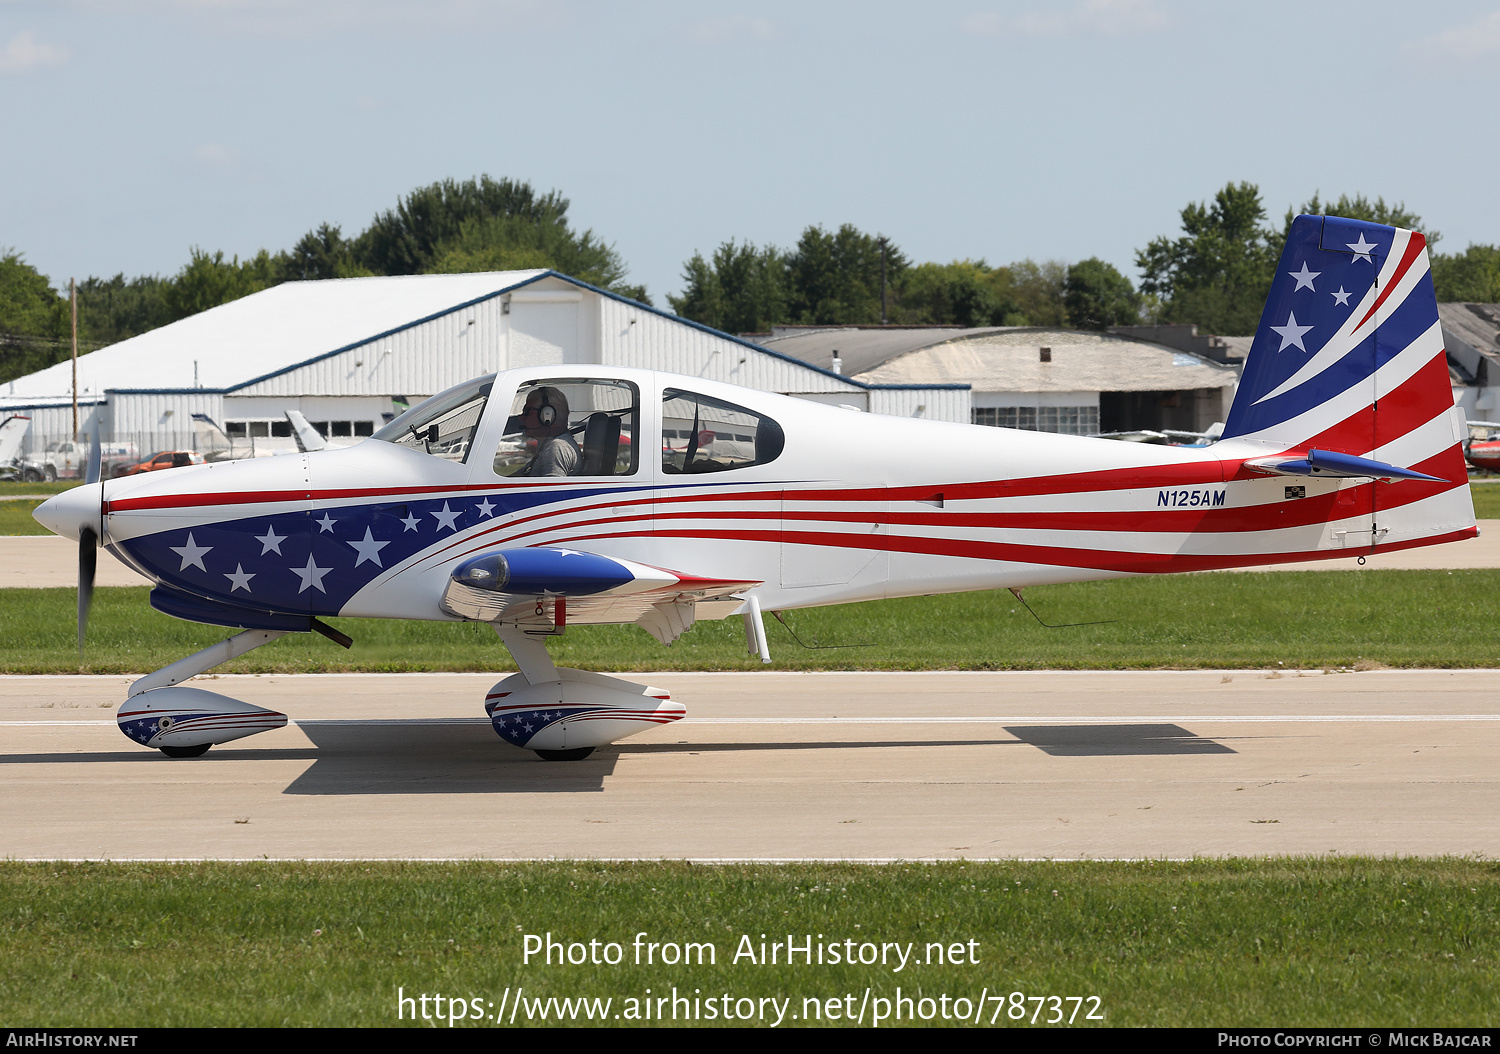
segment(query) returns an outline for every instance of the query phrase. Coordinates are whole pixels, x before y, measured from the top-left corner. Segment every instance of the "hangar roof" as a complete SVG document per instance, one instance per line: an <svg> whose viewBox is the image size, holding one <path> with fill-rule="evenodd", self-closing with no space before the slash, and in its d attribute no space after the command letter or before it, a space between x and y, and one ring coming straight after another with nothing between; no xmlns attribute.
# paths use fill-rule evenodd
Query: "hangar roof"
<svg viewBox="0 0 1500 1054"><path fill-rule="evenodd" d="M999 328L981 329L927 326L853 326L849 327L777 326L770 335L753 337L761 346L828 370L835 350L841 357L843 374L851 377L861 375L890 360L919 349L961 337L1003 331Z"/></svg>
<svg viewBox="0 0 1500 1054"><path fill-rule="evenodd" d="M520 271L383 277L284 283L79 357L79 393L95 394L115 389L182 389L188 387L196 369L199 388L224 391L340 349L357 345L550 274L544 270ZM13 381L2 394L5 401L71 393L71 362L65 361Z"/></svg>
<svg viewBox="0 0 1500 1054"><path fill-rule="evenodd" d="M1087 331L1029 327L977 329L924 328L903 330L859 329L824 330L788 338L761 338L766 347L802 358L809 353L824 356L811 362L825 368L833 349L838 348L847 373L868 384L970 384L975 391L1165 391L1223 387L1236 383L1237 370L1197 355L1156 344ZM1050 348L1050 361L1041 361L1041 348Z"/></svg>

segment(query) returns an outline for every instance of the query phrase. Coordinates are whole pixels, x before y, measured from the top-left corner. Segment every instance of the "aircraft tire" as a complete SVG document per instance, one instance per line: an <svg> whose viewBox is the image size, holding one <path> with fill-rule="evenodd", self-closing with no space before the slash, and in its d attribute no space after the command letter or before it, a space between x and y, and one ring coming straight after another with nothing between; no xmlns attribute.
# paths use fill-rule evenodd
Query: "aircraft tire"
<svg viewBox="0 0 1500 1054"><path fill-rule="evenodd" d="M591 747L557 750L545 750L539 749L534 752L542 759L548 761L580 761L592 754L595 748Z"/></svg>
<svg viewBox="0 0 1500 1054"><path fill-rule="evenodd" d="M168 758L192 758L201 756L207 752L211 744L201 744L194 746L181 747L175 746L163 746L159 748Z"/></svg>

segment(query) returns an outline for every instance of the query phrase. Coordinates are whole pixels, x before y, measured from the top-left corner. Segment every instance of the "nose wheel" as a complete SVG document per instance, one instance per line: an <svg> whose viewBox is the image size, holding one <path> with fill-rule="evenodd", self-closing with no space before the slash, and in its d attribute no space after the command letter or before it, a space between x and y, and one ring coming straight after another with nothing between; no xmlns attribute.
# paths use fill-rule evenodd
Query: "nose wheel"
<svg viewBox="0 0 1500 1054"><path fill-rule="evenodd" d="M163 746L159 747L163 754L171 758L189 758L200 757L208 751L212 744L201 744L193 746Z"/></svg>

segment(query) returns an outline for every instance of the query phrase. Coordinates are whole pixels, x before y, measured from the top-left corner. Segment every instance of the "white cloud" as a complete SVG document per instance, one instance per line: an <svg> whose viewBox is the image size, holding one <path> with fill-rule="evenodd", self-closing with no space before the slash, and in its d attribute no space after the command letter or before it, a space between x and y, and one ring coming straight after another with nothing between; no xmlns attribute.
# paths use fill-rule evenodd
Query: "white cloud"
<svg viewBox="0 0 1500 1054"><path fill-rule="evenodd" d="M0 51L0 74L14 75L59 64L69 56L65 49L39 42L33 30L23 30L15 35Z"/></svg>
<svg viewBox="0 0 1500 1054"><path fill-rule="evenodd" d="M70 0L76 7L128 17L150 16L186 21L207 32L232 36L307 39L354 31L377 35L439 34L455 30L498 29L519 32L556 27L572 18L572 0Z"/></svg>
<svg viewBox="0 0 1500 1054"><path fill-rule="evenodd" d="M730 16L709 20L694 21L683 26L684 35L694 44L713 45L742 41L762 43L778 40L782 36L781 26L772 20L736 14Z"/></svg>
<svg viewBox="0 0 1500 1054"><path fill-rule="evenodd" d="M192 151L192 156L195 161L214 168L229 168L239 159L239 152L219 143L206 143L199 146Z"/></svg>
<svg viewBox="0 0 1500 1054"><path fill-rule="evenodd" d="M1496 11L1463 27L1444 31L1424 40L1425 49L1443 57L1465 60L1473 60L1500 53L1500 11Z"/></svg>
<svg viewBox="0 0 1500 1054"><path fill-rule="evenodd" d="M993 13L976 13L961 20L961 29L972 35L1001 38L1030 37L1118 36L1151 32L1169 27L1173 20L1156 0L1083 0L1071 9L1024 14L1012 17Z"/></svg>

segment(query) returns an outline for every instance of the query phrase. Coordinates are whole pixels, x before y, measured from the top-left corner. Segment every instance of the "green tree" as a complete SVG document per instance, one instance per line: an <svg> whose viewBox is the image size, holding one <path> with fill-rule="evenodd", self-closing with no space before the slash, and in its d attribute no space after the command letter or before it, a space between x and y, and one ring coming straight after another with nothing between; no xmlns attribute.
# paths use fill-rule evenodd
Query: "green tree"
<svg viewBox="0 0 1500 1054"><path fill-rule="evenodd" d="M1437 299L1441 302L1500 303L1500 246L1472 244L1462 253L1431 255L1432 274Z"/></svg>
<svg viewBox="0 0 1500 1054"><path fill-rule="evenodd" d="M1097 258L1089 258L1069 266L1064 284L1064 302L1069 322L1079 328L1102 330L1110 326L1135 324L1139 321L1141 298L1130 281L1112 265Z"/></svg>
<svg viewBox="0 0 1500 1054"><path fill-rule="evenodd" d="M552 269L637 299L645 299L644 287L625 285L626 268L616 252L589 231L573 232L562 218L540 222L522 216L484 216L465 220L454 234L439 244L437 254L423 269L425 273L466 273L497 270Z"/></svg>
<svg viewBox="0 0 1500 1054"><path fill-rule="evenodd" d="M1141 291L1161 298L1163 321L1197 323L1208 332L1224 335L1253 333L1266 298L1284 234L1265 229L1265 211L1254 183L1231 183L1216 194L1212 204L1191 203L1181 211L1183 235L1177 238L1158 237L1137 254L1137 264L1143 275Z"/></svg>
<svg viewBox="0 0 1500 1054"><path fill-rule="evenodd" d="M1004 268L1019 306L1022 320L1018 325L1062 327L1068 324L1065 296L1066 265L1056 260L1036 262L1028 258Z"/></svg>
<svg viewBox="0 0 1500 1054"><path fill-rule="evenodd" d="M537 224L564 222L569 203L556 192L538 196L529 183L507 179L494 180L486 175L466 181L445 180L414 190L398 202L396 208L379 214L356 240L355 253L361 263L377 274L394 275L423 273L442 252L446 244L458 237L465 222L488 217L515 217Z"/></svg>
<svg viewBox="0 0 1500 1054"><path fill-rule="evenodd" d="M445 180L410 192L394 209L378 214L369 227L348 245L353 260L371 273L389 275L428 273L461 273L492 270L551 268L649 304L644 286L625 284L626 267L616 251L591 231L574 231L567 221L568 200L555 191L540 195L526 182L507 179L495 180L486 175L466 181Z"/></svg>
<svg viewBox="0 0 1500 1054"><path fill-rule="evenodd" d="M68 302L52 288L48 279L24 261L23 255L13 250L0 249L0 380L8 380L46 367L70 354L70 322Z"/></svg>
<svg viewBox="0 0 1500 1054"><path fill-rule="evenodd" d="M222 250L210 254L195 246L191 251L191 260L171 281L164 293L164 301L173 320L189 316L265 289L279 281L279 270L273 258L264 249L242 264L237 256L226 262Z"/></svg>
<svg viewBox="0 0 1500 1054"><path fill-rule="evenodd" d="M280 261L281 278L285 281L322 280L353 276L351 272L371 273L354 262L351 243L343 238L340 226L323 223L316 229L307 233L297 242L289 253L281 254Z"/></svg>
<svg viewBox="0 0 1500 1054"><path fill-rule="evenodd" d="M1019 324L1025 318L1016 295L1008 268L992 269L983 261L961 260L947 264L925 263L907 270L900 285L897 309L892 314L893 320L906 324L926 324L974 327Z"/></svg>
<svg viewBox="0 0 1500 1054"><path fill-rule="evenodd" d="M847 223L831 234L820 226L808 226L787 259L788 308L791 320L800 324L827 325L878 324L881 319L882 238L864 234ZM885 241L885 272L888 286L898 283L909 265L905 256L893 245Z"/></svg>
<svg viewBox="0 0 1500 1054"><path fill-rule="evenodd" d="M80 337L96 347L112 344L168 323L176 318L167 304L166 297L169 281L156 276L145 276L127 280L122 272L109 280L91 276L78 285Z"/></svg>
<svg viewBox="0 0 1500 1054"><path fill-rule="evenodd" d="M774 246L756 247L751 241L741 244L732 240L722 244L714 251L712 265L697 252L685 266L683 276L685 287L682 296L668 296L672 309L681 316L727 332L764 332L787 320L786 260L784 254Z"/></svg>
<svg viewBox="0 0 1500 1054"><path fill-rule="evenodd" d="M1326 215L1358 220L1423 232L1430 247L1440 240L1441 235L1435 231L1423 231L1421 217L1405 207L1404 203L1387 204L1381 196L1372 201L1363 195L1350 196L1342 193L1335 202L1326 203L1321 200L1320 194L1316 193L1295 212L1289 208L1286 214L1282 241L1276 246L1278 255L1295 215Z"/></svg>

